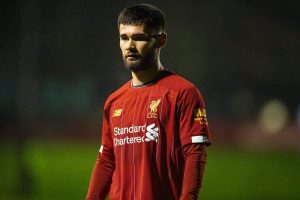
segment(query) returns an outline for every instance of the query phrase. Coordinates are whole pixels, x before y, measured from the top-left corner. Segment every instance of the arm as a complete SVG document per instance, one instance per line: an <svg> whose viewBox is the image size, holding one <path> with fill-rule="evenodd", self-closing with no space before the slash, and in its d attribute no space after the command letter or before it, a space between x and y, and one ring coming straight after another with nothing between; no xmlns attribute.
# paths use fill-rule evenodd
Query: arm
<svg viewBox="0 0 300 200"><path fill-rule="evenodd" d="M205 168L206 160L206 148L205 144L190 144L183 147L183 149L185 160L185 167L183 180L182 189L182 193L180 199L181 200L197 200L198 198L198 194L201 187L202 182Z"/></svg>
<svg viewBox="0 0 300 200"><path fill-rule="evenodd" d="M104 200L108 193L111 185L112 179L113 174L115 169L114 155L112 150L109 149L104 147L102 152L99 153L95 164L94 169L91 176L90 183L88 191L86 198L86 200Z"/></svg>

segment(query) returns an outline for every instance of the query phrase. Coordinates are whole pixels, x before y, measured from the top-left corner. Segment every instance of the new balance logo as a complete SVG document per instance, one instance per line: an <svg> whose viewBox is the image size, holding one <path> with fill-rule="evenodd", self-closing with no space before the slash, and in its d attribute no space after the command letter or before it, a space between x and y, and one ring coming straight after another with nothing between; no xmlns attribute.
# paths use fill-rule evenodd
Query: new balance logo
<svg viewBox="0 0 300 200"><path fill-rule="evenodd" d="M121 116L122 112L123 109L116 109L115 111L114 109L113 117L117 117Z"/></svg>
<svg viewBox="0 0 300 200"><path fill-rule="evenodd" d="M147 126L146 131L147 129L146 136L147 138L144 139L148 142L151 140L155 141L156 143L158 140L158 132L159 128L154 126L156 125L153 122L151 125Z"/></svg>

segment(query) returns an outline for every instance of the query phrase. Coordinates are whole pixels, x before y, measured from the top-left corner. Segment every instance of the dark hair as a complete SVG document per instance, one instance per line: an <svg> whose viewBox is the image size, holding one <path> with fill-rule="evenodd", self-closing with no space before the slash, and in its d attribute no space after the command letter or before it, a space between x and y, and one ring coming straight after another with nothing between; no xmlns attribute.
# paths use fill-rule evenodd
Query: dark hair
<svg viewBox="0 0 300 200"><path fill-rule="evenodd" d="M138 4L127 7L120 12L118 19L118 26L120 26L120 24L131 25L140 25L144 24L145 26L151 30L159 32L160 31L165 31L165 17L163 11L156 7L152 5L148 4Z"/></svg>

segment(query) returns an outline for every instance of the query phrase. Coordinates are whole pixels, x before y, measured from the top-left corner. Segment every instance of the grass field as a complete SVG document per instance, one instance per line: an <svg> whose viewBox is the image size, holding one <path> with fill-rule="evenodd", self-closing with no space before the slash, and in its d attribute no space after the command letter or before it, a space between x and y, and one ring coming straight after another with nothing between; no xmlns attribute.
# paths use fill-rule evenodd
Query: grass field
<svg viewBox="0 0 300 200"><path fill-rule="evenodd" d="M24 145L23 153L21 158L17 158L17 154L15 144L11 142L0 142L0 199L25 200L81 200L85 197L92 168L96 158L99 144L91 143L47 141L29 141ZM300 152L285 152L275 151L271 152L261 151L249 151L231 148L224 148L213 146L208 148L208 161L202 190L200 196L202 200L264 200L268 199L277 200L300 200ZM25 184L20 188L20 159L23 159L29 176L23 176ZM27 188L22 194L21 188Z"/></svg>

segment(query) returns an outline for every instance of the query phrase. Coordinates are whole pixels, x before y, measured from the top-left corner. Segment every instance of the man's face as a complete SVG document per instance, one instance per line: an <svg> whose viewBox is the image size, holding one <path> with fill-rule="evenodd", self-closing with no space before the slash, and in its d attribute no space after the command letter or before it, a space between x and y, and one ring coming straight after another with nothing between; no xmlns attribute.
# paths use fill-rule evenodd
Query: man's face
<svg viewBox="0 0 300 200"><path fill-rule="evenodd" d="M120 40L120 46L122 53L123 60L126 67L130 70L135 72L142 71L154 65L155 59L157 55L155 45L155 39L151 36L151 32L146 30L144 25L128 25L120 24L119 28Z"/></svg>

